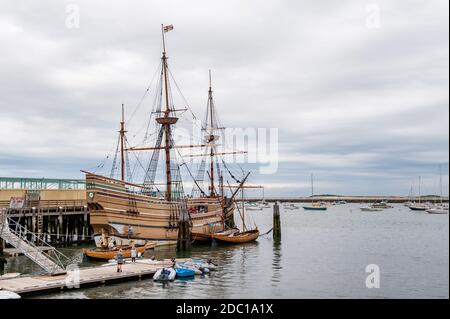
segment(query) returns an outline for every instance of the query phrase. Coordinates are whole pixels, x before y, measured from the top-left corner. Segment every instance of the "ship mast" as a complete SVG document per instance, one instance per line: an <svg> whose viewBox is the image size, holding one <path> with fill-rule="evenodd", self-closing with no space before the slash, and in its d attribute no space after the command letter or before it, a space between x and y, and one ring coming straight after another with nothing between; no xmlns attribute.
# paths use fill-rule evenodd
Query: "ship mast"
<svg viewBox="0 0 450 319"><path fill-rule="evenodd" d="M209 117L210 117L209 121L210 129L209 127L209 132L208 143L211 143L210 146L210 197L214 197L216 196L215 192L214 183L214 149L213 145L215 138L213 128L214 130L213 121L213 99L212 95L211 74L211 70L209 70L209 86L208 97Z"/></svg>
<svg viewBox="0 0 450 319"><path fill-rule="evenodd" d="M120 136L120 140L121 160L121 180L124 181L125 181L125 158L124 154L125 140L125 133L126 133L124 125L125 124L124 117L124 104L122 104L122 116L120 124L120 132L119 130Z"/></svg>
<svg viewBox="0 0 450 319"><path fill-rule="evenodd" d="M166 179L166 190L165 199L170 202L172 198L171 163L170 155L171 143L171 126L177 122L178 118L170 116L171 110L169 104L168 74L167 69L167 59L164 33L165 33L164 27L162 24L161 26L163 45L162 63L164 79L165 97L165 109L163 117L156 118L157 123L161 124L163 127L165 137L164 141L165 141L164 147L165 153Z"/></svg>

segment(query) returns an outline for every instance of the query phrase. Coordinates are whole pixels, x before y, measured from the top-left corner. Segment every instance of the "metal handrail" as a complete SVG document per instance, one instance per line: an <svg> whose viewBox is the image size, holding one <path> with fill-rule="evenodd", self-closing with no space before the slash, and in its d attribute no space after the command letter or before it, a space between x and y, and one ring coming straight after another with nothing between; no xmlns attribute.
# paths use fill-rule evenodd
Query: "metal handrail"
<svg viewBox="0 0 450 319"><path fill-rule="evenodd" d="M1 233L3 233L5 227L8 227L8 231L23 241L28 245L33 248L33 251L23 250L23 253L33 260L39 264L38 260L40 256L43 256L50 260L54 265L49 267L51 269L46 269L49 273L53 273L56 271L61 269L64 270L65 268L64 264L70 261L70 259L40 238L36 234L31 232L27 229L4 214L2 214L1 219ZM20 241L17 241L17 250L20 246ZM49 249L47 250L39 249L39 247L45 247ZM37 242L41 245L37 245L33 242ZM40 262L45 263L41 258ZM31 240L27 239L31 235ZM43 266L40 264L41 268ZM53 256L50 254L53 253Z"/></svg>

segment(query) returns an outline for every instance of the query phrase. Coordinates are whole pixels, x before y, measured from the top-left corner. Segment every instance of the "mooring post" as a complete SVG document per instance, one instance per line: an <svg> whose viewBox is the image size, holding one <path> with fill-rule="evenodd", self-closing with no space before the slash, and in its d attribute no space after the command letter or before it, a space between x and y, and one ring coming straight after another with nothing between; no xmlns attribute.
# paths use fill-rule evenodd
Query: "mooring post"
<svg viewBox="0 0 450 319"><path fill-rule="evenodd" d="M83 223L83 229L82 236L82 240L85 241L85 237L89 234L87 234L88 230L87 206L84 206Z"/></svg>
<svg viewBox="0 0 450 319"><path fill-rule="evenodd" d="M190 224L190 220L189 215L187 210L187 206L184 202L182 204L178 206L179 211L180 211L179 215L178 228L177 251L187 251L191 249L191 239Z"/></svg>
<svg viewBox="0 0 450 319"><path fill-rule="evenodd" d="M58 217L57 234L57 240L61 245L61 237L63 234L63 220L62 211L62 207L60 207L59 215Z"/></svg>
<svg viewBox="0 0 450 319"><path fill-rule="evenodd" d="M281 225L280 218L279 205L276 201L273 207L273 238L276 239L280 239L281 237Z"/></svg>

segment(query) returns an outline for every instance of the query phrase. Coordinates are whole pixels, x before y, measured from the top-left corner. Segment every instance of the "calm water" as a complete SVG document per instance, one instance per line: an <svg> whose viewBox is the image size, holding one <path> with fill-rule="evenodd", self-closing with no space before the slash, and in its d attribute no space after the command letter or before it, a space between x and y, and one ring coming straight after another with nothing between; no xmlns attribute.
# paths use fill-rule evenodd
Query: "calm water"
<svg viewBox="0 0 450 319"><path fill-rule="evenodd" d="M220 264L220 269L206 276L187 281L177 281L167 284L155 283L149 279L46 295L42 298L449 298L449 215L431 215L421 212L412 212L401 204L381 212L360 212L358 203L331 207L325 212L309 212L302 210L282 210L282 243L274 243L271 234L260 237L256 243L238 246L206 245L195 247L192 252L193 257L211 257ZM381 273L379 289L367 289L365 283L367 275L365 269L368 264L378 264ZM272 224L272 208L263 211L249 212L262 232L269 230ZM33 266L24 256L8 260L8 270L22 272L38 271L38 267ZM174 248L164 247L149 252L159 259L173 257L176 253ZM63 251L72 255L79 254L79 248Z"/></svg>

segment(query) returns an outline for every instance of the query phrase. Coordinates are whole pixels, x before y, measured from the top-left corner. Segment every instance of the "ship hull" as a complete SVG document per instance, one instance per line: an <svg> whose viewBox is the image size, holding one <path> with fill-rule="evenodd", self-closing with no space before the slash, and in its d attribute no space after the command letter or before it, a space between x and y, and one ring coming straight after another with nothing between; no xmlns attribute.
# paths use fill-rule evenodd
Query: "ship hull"
<svg viewBox="0 0 450 319"><path fill-rule="evenodd" d="M102 234L107 234L110 240L115 240L118 245L127 245L131 243L142 244L146 241L169 242L178 240L178 227L179 205L175 202L169 202L163 199L153 196L131 192L129 186L122 182L93 174L86 174L87 200L90 213L90 223L93 228L96 246L100 247L102 239ZM193 240L202 241L211 239L213 233L224 230L224 223L233 219L234 205L224 208L219 198L193 198L187 200L187 206L192 224L191 232Z"/></svg>

